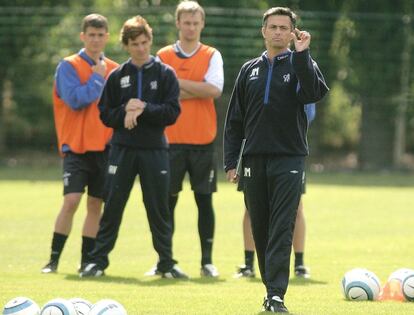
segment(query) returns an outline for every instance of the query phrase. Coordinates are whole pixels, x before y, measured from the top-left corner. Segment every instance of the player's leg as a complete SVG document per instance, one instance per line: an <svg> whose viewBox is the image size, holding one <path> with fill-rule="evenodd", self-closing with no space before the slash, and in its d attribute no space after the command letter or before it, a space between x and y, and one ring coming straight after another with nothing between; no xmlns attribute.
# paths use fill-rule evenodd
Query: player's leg
<svg viewBox="0 0 414 315"><path fill-rule="evenodd" d="M74 215L78 207L87 182L87 175L83 172L84 156L79 154L75 154L68 152L63 159L63 175L64 193L63 203L55 222L51 245L51 252L49 262L41 269L42 273L51 273L56 272L61 254L64 248L67 238L70 233L72 226Z"/></svg>
<svg viewBox="0 0 414 315"><path fill-rule="evenodd" d="M170 179L169 177L170 171L169 167L168 154L165 150L144 150L138 154L139 158L138 164L140 180L144 203L152 237L153 246L159 257L157 265L157 270L163 277L170 278L187 278L189 277L176 266L177 262L173 259L172 248L172 231L170 213L168 206L168 196Z"/></svg>
<svg viewBox="0 0 414 315"><path fill-rule="evenodd" d="M245 277L255 277L254 264L255 247L251 226L250 216L246 207L243 218L243 230L244 252L244 265L239 266L238 270L234 277L236 278Z"/></svg>
<svg viewBox="0 0 414 315"><path fill-rule="evenodd" d="M293 238L293 247L295 255L295 264L294 262L295 270L295 275L298 277L309 278L310 276L309 268L304 265L304 252L305 246L306 228L306 224L304 215L303 204L303 198L301 198L298 209L296 220L294 233Z"/></svg>
<svg viewBox="0 0 414 315"><path fill-rule="evenodd" d="M170 178L169 187L168 204L168 208L170 212L170 217L172 229L173 234L175 230L175 210L179 197L179 193L182 189L182 185L187 169L187 150L175 149L173 145L171 145L168 154L169 158ZM159 275L160 273L157 269L157 263L143 275L150 276Z"/></svg>
<svg viewBox="0 0 414 315"><path fill-rule="evenodd" d="M187 171L187 150L179 149L170 149L168 153L169 157L170 174L169 191L169 198L168 203L172 225L172 231L174 234L175 226L175 209L178 201L179 193L182 189L183 180Z"/></svg>
<svg viewBox="0 0 414 315"><path fill-rule="evenodd" d="M212 197L213 192L217 191L216 178L216 164L215 153L212 146L203 150L196 150L190 151L189 162L190 162L189 171L191 187L194 192L195 199L198 210L198 228L201 251L201 267L200 272L202 276L211 277L218 277L219 273L217 269L213 264L212 252L213 248L215 225L215 218Z"/></svg>
<svg viewBox="0 0 414 315"><path fill-rule="evenodd" d="M243 169L242 176L243 186L242 188L244 195L245 204L249 212L249 216L251 220L251 226L257 253L258 263L262 281L266 286L266 279L265 274L266 268L265 255L269 237L268 233L269 227L269 208L267 184L265 169L265 158L260 156L256 157L252 156L246 156L243 160Z"/></svg>
<svg viewBox="0 0 414 315"><path fill-rule="evenodd" d="M301 185L304 166L304 157L278 157L276 158L269 158L266 166L267 182L267 189L269 193L270 212L269 215L269 239L267 244L265 261L266 267L265 275L266 279L266 285L269 302L269 309L286 308L283 304L284 297L289 283L290 261L290 256L292 248L293 234L296 217L302 191Z"/></svg>
<svg viewBox="0 0 414 315"><path fill-rule="evenodd" d="M88 191L87 206L87 211L82 230L82 238L81 263L78 272L82 272L87 263L92 258L89 256L90 252L94 249L96 236L99 228L99 222L101 217L105 186L105 181L108 163L108 150L100 152L89 153Z"/></svg>
<svg viewBox="0 0 414 315"><path fill-rule="evenodd" d="M103 202L101 198L91 197L93 196L88 196L87 201L87 212L82 230L82 240L81 259L81 263L78 272L82 271L86 265L86 262L91 261L90 252L94 249L96 236L99 228L99 222L101 217L102 207Z"/></svg>
<svg viewBox="0 0 414 315"><path fill-rule="evenodd" d="M134 149L121 146L113 145L110 150L105 192L105 202L103 214L99 224L99 229L96 238L94 250L90 254L90 259L84 269L80 274L81 277L102 276L103 272L109 265L109 254L114 247L117 239L122 219L126 204L129 198L130 192L133 186L137 171L136 162L136 154Z"/></svg>

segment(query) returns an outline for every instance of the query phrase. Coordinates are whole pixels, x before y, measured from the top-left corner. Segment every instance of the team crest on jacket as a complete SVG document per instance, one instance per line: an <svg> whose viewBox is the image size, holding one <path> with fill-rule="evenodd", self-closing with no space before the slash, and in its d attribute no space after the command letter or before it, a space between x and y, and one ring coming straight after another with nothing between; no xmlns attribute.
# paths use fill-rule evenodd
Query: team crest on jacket
<svg viewBox="0 0 414 315"><path fill-rule="evenodd" d="M285 83L286 83L290 82L290 74L289 73L284 75L283 74L283 79Z"/></svg>
<svg viewBox="0 0 414 315"><path fill-rule="evenodd" d="M131 86L130 81L130 76L128 75L129 76L125 76L120 79L120 84L121 88L126 88L130 86Z"/></svg>
<svg viewBox="0 0 414 315"><path fill-rule="evenodd" d="M254 80L258 79L259 73L259 67L255 67L257 68L253 68L250 74L249 79L250 80Z"/></svg>
<svg viewBox="0 0 414 315"><path fill-rule="evenodd" d="M151 80L150 85L151 90L157 90L157 85L158 87L157 81L152 81Z"/></svg>

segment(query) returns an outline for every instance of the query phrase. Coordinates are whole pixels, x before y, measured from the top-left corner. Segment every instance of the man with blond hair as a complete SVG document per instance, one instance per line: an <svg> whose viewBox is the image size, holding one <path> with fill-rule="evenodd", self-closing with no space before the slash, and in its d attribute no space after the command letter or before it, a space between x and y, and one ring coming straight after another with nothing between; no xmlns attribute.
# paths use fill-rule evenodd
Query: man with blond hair
<svg viewBox="0 0 414 315"><path fill-rule="evenodd" d="M196 1L183 1L178 4L175 14L179 38L176 42L161 49L157 54L162 61L174 68L178 78L180 90L180 100L182 112L176 123L165 129L170 145L170 156L171 178L169 197L169 206L174 229L174 212L185 175L188 171L191 186L198 209L198 228L201 250L201 276L216 277L220 274L212 261L212 252L214 236L215 220L212 199L212 193L216 191L216 160L214 146L217 130L217 121L214 100L221 95L224 81L223 68L223 62L220 52L216 49L200 42L201 33L205 25L205 11ZM155 274L157 269L152 269L147 275Z"/></svg>

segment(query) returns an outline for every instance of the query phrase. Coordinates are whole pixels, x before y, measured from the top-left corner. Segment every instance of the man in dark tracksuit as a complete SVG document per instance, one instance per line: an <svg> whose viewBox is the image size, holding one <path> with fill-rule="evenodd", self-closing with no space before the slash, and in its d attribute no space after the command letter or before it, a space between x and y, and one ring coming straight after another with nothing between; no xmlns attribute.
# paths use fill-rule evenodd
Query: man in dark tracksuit
<svg viewBox="0 0 414 315"><path fill-rule="evenodd" d="M224 160L228 181L237 182L236 167L242 139L246 139L242 163L243 189L246 207L249 211L262 280L268 292L263 305L266 311L279 312L288 312L283 300L288 286L290 257L295 219L301 193L302 175L304 171L304 160L308 152L306 136L308 123L304 109L305 104L317 102L325 95L328 90L323 77L315 62L311 58L309 53L310 33L295 28L296 16L289 8L270 8L264 15L262 32L267 50L259 57L249 61L243 65L237 78L227 113L224 138ZM289 46L293 39L295 51L290 51Z"/></svg>
<svg viewBox="0 0 414 315"><path fill-rule="evenodd" d="M172 230L168 204L168 192L170 172L166 139L164 135L165 126L175 123L180 111L178 99L179 93L179 85L173 70L150 55L152 40L152 31L146 20L137 16L126 21L121 31L121 40L131 57L111 74L104 89L99 105L102 120L105 125L114 128L114 134L112 139L107 176L107 193L104 210L91 260L80 277L93 276L101 276L109 265L108 254L114 248L122 218L123 212L136 177L139 173L143 198L152 235L153 245L159 256L158 269L164 278L184 278L188 277L176 266L172 256Z"/></svg>

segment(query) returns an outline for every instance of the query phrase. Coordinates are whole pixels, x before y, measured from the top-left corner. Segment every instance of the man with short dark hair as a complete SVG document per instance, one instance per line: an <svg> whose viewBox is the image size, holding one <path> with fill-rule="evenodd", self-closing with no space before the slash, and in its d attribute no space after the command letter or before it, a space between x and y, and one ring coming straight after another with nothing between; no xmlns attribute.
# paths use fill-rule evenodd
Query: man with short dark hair
<svg viewBox="0 0 414 315"><path fill-rule="evenodd" d="M115 62L105 57L103 52L109 36L107 19L103 16L98 14L90 14L83 19L81 29L80 38L85 47L77 53L64 59L57 67L53 92L54 115L59 151L63 157L63 171L64 197L62 207L56 219L52 241L50 260L42 269L42 273L53 273L57 271L58 263L66 241L71 229L74 216L86 187L88 187L87 212L82 232L82 256L79 271L82 271L88 258L89 252L93 250L101 212L105 172L107 157L107 146L112 134L112 129L104 126L100 120L97 104L105 83L105 79L112 69L118 66Z"/></svg>
<svg viewBox="0 0 414 315"><path fill-rule="evenodd" d="M277 7L267 10L263 17L262 35L265 41L266 51L259 57L251 60L243 65L237 78L227 112L224 139L225 170L229 181L237 182L236 167L242 139L246 139L244 147L241 173L245 203L250 215L261 276L267 292L263 306L266 311L288 313L284 303L284 298L288 285L291 247L296 215L300 199L305 157L308 153L308 149L306 137L308 124L304 108L305 104L317 102L329 91L323 76L315 62L310 58L309 47L311 38L310 33L296 29L296 15L288 8ZM292 40L296 49L292 52L289 48Z"/></svg>
<svg viewBox="0 0 414 315"><path fill-rule="evenodd" d="M105 125L114 129L109 156L109 165L107 175L108 194L105 200L104 210L96 240L96 245L91 254L91 259L80 277L98 277L104 275L104 271L109 265L109 254L115 246L124 210L137 174L139 176L144 203L155 249L159 256L157 268L164 278L187 278L186 274L179 269L172 255L172 230L168 202L168 190L170 171L168 160L168 146L164 132L165 127L174 123L181 111L178 100L179 90L178 82L173 70L150 55L152 43L152 30L146 20L139 15L125 21L121 31L121 42L131 58L110 74L99 105L102 120Z"/></svg>

